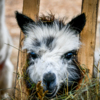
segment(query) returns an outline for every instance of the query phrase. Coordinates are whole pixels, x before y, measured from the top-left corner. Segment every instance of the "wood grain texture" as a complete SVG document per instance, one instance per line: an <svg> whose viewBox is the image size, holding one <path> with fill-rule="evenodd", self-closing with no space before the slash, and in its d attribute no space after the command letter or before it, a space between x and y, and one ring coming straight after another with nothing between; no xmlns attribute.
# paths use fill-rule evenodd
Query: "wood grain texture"
<svg viewBox="0 0 100 100"><path fill-rule="evenodd" d="M94 56L95 45L96 37L97 22L98 10L98 6L99 0L83 0L82 5L82 13L85 13L86 17L86 24L80 36L80 39L82 43L81 49L79 50L78 57L80 64L82 67L84 66L89 69L89 74L90 72L89 76L92 77L93 72Z"/></svg>
<svg viewBox="0 0 100 100"><path fill-rule="evenodd" d="M26 98L28 98L29 92L26 87L25 83L23 79L24 71L23 73L24 66L25 68L27 64L26 60L27 62L27 55L26 51L20 51L19 50L18 61L18 65L17 74L18 72L16 80L15 96L15 100L27 100L25 99L29 100ZM40 0L23 0L23 14L24 14L33 19L34 21L36 18L37 15L38 17L39 9ZM23 45L23 40L24 36L22 32L21 32L20 36L20 40L19 49L21 50Z"/></svg>

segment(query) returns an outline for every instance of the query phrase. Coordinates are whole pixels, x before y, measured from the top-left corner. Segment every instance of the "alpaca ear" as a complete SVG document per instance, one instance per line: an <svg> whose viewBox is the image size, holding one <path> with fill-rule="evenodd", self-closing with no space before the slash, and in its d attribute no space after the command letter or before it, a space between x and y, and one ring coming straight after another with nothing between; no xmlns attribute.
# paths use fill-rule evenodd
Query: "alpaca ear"
<svg viewBox="0 0 100 100"><path fill-rule="evenodd" d="M35 22L30 18L25 15L22 14L16 11L15 16L16 14L16 19L19 26L25 35L26 35L30 27L28 27L32 24L35 24Z"/></svg>
<svg viewBox="0 0 100 100"><path fill-rule="evenodd" d="M86 21L86 18L84 13L81 14L71 20L68 24L69 24L69 28L72 30L77 31L76 33L80 33L83 29L85 25Z"/></svg>

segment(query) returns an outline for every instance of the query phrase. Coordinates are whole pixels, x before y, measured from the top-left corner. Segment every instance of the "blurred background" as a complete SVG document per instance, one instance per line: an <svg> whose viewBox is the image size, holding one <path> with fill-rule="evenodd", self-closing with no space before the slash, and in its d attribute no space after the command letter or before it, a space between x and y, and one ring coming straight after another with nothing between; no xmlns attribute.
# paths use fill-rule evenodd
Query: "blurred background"
<svg viewBox="0 0 100 100"><path fill-rule="evenodd" d="M44 14L46 14L51 11L54 15L55 14L56 17L61 17L59 18L67 17L68 19L69 20L75 16L81 13L81 8L82 0L40 0L40 10L39 15ZM5 4L6 10L5 15L6 13L6 22L8 29L13 41L13 46L17 48L19 47L20 31L20 30L16 22L15 17L15 12L16 10L20 12L22 12L23 4L23 0L6 0ZM12 62L14 66L14 75L15 76L17 64L18 50L14 48L13 49L11 59ZM99 28L100 24L99 26L100 18L100 13L98 13L98 21L97 36L97 48L99 45L98 43L99 39L99 32L100 34ZM15 77L14 77L13 81L13 85L14 87L14 83ZM100 6L98 11L100 12Z"/></svg>

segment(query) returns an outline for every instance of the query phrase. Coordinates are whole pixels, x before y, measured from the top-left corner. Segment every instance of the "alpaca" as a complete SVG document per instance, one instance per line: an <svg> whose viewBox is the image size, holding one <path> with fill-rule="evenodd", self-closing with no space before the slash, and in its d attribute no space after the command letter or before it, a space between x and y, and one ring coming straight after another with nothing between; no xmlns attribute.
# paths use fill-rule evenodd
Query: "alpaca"
<svg viewBox="0 0 100 100"><path fill-rule="evenodd" d="M16 12L16 19L19 26L23 32L25 36L25 38L23 42L23 50L26 49L28 54L29 54L29 65L27 69L26 74L27 72L31 81L32 82L37 84L40 80L41 82L41 86L43 86L44 91L48 90L48 92L46 95L47 97L51 97L50 98L55 96L60 88L64 85L69 87L70 88L73 84L76 85L81 78L82 77L81 72L79 68L76 63L77 62L78 64L77 57L77 52L82 44L79 39L79 35L85 26L86 20L85 14L83 13L72 19L69 23L65 24L62 20L58 19L55 19L54 16L50 15L50 17L45 17L45 16L41 18L35 22L30 18L18 12Z"/></svg>
<svg viewBox="0 0 100 100"><path fill-rule="evenodd" d="M5 10L4 12L5 8L4 10L5 6L4 8L5 4L5 0L0 0L0 99L3 99L5 96L7 92L7 89L5 88L11 88L12 86L12 78L13 74L12 76L13 72L13 66L10 60L10 56L11 52L12 51L10 46L6 45L8 44L12 45L12 41L7 29L5 22Z"/></svg>

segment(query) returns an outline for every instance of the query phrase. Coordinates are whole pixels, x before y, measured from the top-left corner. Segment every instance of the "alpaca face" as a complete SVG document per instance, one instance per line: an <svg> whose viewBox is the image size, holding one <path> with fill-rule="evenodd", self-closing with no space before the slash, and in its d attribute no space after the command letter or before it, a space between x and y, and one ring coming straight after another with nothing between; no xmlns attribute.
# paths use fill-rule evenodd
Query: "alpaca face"
<svg viewBox="0 0 100 100"><path fill-rule="evenodd" d="M46 96L51 97L55 96L58 91L62 85L63 84L68 85L69 87L74 83L72 82L77 82L80 78L81 76L80 71L75 62L73 61L77 61L77 55L76 53L80 46L79 35L78 35L82 30L85 24L85 16L86 15L82 14L73 19L66 25L64 25L64 23L56 19L50 22L46 21L38 20L40 21L34 22L33 20L26 16L17 12L16 15L16 17L18 24L25 35L23 49L27 49L27 53L30 55L29 60L29 66L27 70L29 76L32 82L36 83L36 85L38 81L41 81L41 85L43 86L44 91L48 90L48 92L46 95Z"/></svg>

